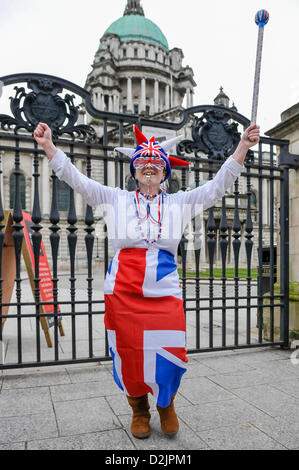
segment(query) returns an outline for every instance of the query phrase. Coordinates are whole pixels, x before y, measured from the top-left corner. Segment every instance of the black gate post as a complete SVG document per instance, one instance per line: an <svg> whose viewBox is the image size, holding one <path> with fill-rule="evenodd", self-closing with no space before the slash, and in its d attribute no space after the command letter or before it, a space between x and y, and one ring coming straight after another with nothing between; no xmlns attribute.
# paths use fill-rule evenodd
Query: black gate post
<svg viewBox="0 0 299 470"><path fill-rule="evenodd" d="M281 254L280 263L280 287L283 294L281 298L281 302L282 304L280 312L280 339L284 344L280 347L284 348L288 348L289 344L289 167L284 165L282 174L283 178L280 185L280 256Z"/></svg>

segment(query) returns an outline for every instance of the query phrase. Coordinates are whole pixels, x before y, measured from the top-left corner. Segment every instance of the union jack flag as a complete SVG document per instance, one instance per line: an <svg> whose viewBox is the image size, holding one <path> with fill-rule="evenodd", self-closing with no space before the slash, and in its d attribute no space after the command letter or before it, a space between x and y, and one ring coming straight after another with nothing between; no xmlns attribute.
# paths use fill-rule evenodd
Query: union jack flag
<svg viewBox="0 0 299 470"><path fill-rule="evenodd" d="M162 148L161 148L160 144L151 140L147 142L145 142L137 147L136 151L133 155L132 159L139 156L140 157L159 157L163 159L167 158L166 154Z"/></svg>
<svg viewBox="0 0 299 470"><path fill-rule="evenodd" d="M106 309L105 320L108 336L110 351L113 361L113 372L115 381L121 390L131 396L140 396L149 392L153 394L159 406L165 407L169 405L172 396L178 389L182 376L186 370L187 359L185 345L185 319L176 265L172 254L163 250L152 250L140 248L118 250L109 268L105 282L105 305Z"/></svg>

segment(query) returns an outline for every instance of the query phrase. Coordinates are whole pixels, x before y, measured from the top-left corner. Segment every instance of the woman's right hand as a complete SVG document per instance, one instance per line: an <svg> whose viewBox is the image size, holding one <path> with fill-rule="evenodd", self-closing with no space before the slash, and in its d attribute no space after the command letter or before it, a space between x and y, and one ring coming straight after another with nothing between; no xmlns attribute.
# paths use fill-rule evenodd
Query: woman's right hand
<svg viewBox="0 0 299 470"><path fill-rule="evenodd" d="M34 137L36 141L44 150L49 159L51 160L54 156L57 151L57 149L54 145L52 141L52 135L50 127L45 123L40 122L37 126L33 134Z"/></svg>

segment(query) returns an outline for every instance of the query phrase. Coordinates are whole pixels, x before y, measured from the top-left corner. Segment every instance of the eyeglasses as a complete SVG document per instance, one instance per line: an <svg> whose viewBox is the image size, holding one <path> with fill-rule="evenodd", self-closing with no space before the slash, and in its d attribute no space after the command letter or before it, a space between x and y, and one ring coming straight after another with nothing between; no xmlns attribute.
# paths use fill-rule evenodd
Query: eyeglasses
<svg viewBox="0 0 299 470"><path fill-rule="evenodd" d="M153 168L158 170L163 169L166 167L166 163L164 159L159 156L154 156L152 157L146 156L142 157L139 157L135 159L133 163L133 167L136 169L141 169L145 168L150 163Z"/></svg>

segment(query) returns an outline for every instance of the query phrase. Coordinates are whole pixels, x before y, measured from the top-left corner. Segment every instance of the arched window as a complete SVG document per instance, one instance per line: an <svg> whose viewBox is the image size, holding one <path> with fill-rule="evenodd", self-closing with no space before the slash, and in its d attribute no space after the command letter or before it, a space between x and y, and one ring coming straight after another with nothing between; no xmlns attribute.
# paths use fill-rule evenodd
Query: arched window
<svg viewBox="0 0 299 470"><path fill-rule="evenodd" d="M19 185L21 202L22 210L26 210L26 191L25 178L24 174L20 173L19 178ZM15 197L16 189L16 177L14 173L13 172L10 176L9 184L10 194L10 209L14 208Z"/></svg>
<svg viewBox="0 0 299 470"><path fill-rule="evenodd" d="M57 191L57 207L59 211L67 211L69 210L70 196L70 187L64 182L57 179L57 187L56 185Z"/></svg>

